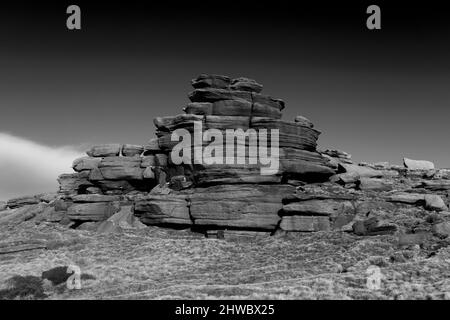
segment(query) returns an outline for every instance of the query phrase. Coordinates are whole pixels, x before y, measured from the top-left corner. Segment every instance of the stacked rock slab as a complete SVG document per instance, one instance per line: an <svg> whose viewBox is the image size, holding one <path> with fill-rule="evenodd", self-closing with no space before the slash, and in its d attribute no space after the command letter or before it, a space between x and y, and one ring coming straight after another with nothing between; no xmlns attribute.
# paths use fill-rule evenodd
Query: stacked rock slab
<svg viewBox="0 0 450 320"><path fill-rule="evenodd" d="M281 120L285 103L281 100L261 93L263 86L254 80L242 77L234 79L224 76L203 74L191 81L194 91L189 94L190 102L183 109L184 113L175 116L157 117L154 121L156 128L156 137L150 140L145 146L112 144L94 146L87 152L87 156L74 161L73 168L76 173L60 175L60 192L69 204L67 212L68 219L79 222L97 222L106 220L126 206L132 204L134 213L144 224L177 227L190 227L206 231L227 229L232 230L275 231L281 220L280 213L283 207L282 199L296 191L291 181L314 182L323 182L336 173L337 166L316 150L317 142L320 133L308 119L298 115L294 121ZM230 130L247 134L244 138L234 136L232 142L236 144L231 155L223 144L223 163L174 163L171 153L180 141L172 137L182 129L193 137L187 149L193 161L196 150L202 156L211 142L202 138L204 133L215 129L214 143L218 135L226 142ZM272 129L278 130L279 164L270 174L262 174L262 169L270 164L261 162L259 153L250 157L249 146L254 144L258 148L267 147L268 157L272 156ZM195 127L201 126L200 144L195 140ZM239 149L245 152L238 154Z"/></svg>
<svg viewBox="0 0 450 320"><path fill-rule="evenodd" d="M165 195L150 195L139 197L135 203L135 214L140 217L142 222L149 224L189 226L205 230L227 229L273 231L277 228L281 218L279 214L282 208L282 198L295 192L295 188L286 182L295 179L305 181L325 181L335 172L329 160L316 151L317 140L320 133L308 119L299 116L295 121L281 121L282 111L286 105L282 100L261 94L262 86L252 79L244 78L231 79L225 76L213 75L201 75L192 81L194 91L189 94L191 102L183 109L185 113L175 116L159 117L154 120L157 138L150 141L150 145L155 145L169 155L166 169L169 184L175 191ZM200 163L175 165L170 155L179 140L172 141L172 134L178 129L184 129L194 135L194 122L201 125L202 130L215 129L222 137L224 143L227 139L227 129L240 130L248 133L252 130L260 133L262 128L270 134L266 137L257 134L257 144L267 146L270 152L271 142L270 129L279 129L279 169L268 175L261 175L261 165L257 161L251 164L248 150L250 138L236 142L235 151L241 146L246 148L245 154L231 159L233 163L226 163L231 158L224 149L224 164L210 164ZM202 140L200 149L202 154L210 142ZM191 140L190 157L194 159L195 145ZM194 186L185 190L184 186Z"/></svg>

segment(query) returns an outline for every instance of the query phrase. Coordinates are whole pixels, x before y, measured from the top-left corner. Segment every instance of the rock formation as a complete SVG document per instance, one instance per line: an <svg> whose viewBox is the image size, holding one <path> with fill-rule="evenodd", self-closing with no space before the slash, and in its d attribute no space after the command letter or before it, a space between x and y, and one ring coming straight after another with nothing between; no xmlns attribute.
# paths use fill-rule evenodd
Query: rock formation
<svg viewBox="0 0 450 320"><path fill-rule="evenodd" d="M100 232L110 232L128 228L142 228L142 224L176 228L190 228L214 237L249 232L268 234L292 232L343 231L363 235L375 235L398 232L405 234L426 231L442 238L449 234L450 170L436 169L431 162L404 159L404 166L395 166L388 163L353 163L350 154L339 150L317 150L317 141L320 133L309 119L299 115L292 121L281 120L285 101L261 93L264 86L251 79L202 74L191 82L194 89L189 95L190 102L183 108L184 113L175 116L157 117L154 121L156 135L145 146L112 144L93 146L84 157L73 161L74 173L62 174L58 179L60 186L58 195L44 195L18 198L0 204L0 223L35 219L62 223L75 228L96 229ZM230 158L228 151L224 152L223 163L174 163L172 155L179 141L172 138L179 128L195 136L179 156L195 159L196 151L203 155L212 141L226 141L228 130L239 130L249 133L244 140L237 139L234 147L235 162L227 163ZM278 129L279 153L279 166L270 174L261 174L265 164L256 161L254 154L250 154L251 130L257 133ZM271 136L255 134L253 142L257 146L272 146ZM194 128L202 128L202 136L215 129L213 139L196 141ZM439 218L428 219L429 214L438 214ZM238 151L240 147L245 147L242 155Z"/></svg>

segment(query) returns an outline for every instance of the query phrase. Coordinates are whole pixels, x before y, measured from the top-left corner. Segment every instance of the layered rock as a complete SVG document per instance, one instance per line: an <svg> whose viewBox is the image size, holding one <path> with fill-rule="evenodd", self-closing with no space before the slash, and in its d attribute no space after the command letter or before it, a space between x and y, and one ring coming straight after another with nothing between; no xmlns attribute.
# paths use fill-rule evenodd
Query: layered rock
<svg viewBox="0 0 450 320"><path fill-rule="evenodd" d="M184 114L154 118L155 136L144 145L124 144L110 144L91 147L86 156L73 162L74 173L60 175L59 197L41 215L43 219L101 232L116 232L128 228L141 227L140 223L175 228L188 228L203 232L210 237L224 237L231 234L241 235L247 233L272 234L276 231L287 232L343 231L363 236L392 234L399 231L412 233L415 225L406 218L390 221L386 217L408 212L420 217L431 215L443 215L448 210L450 194L450 170L434 169L432 162L404 159L404 166L396 166L383 162L373 164L353 162L349 153L335 149L317 151L317 143L320 133L309 119L299 115L293 121L281 120L285 101L262 93L263 86L254 80L242 77L233 79L225 76L203 74L192 80L193 91L189 95L190 102L183 108ZM7 212L21 207L42 205L42 198L28 197L7 202ZM445 234L446 225L435 224L435 234ZM190 133L189 140L182 139L181 134ZM233 142L228 148L223 144Z"/></svg>

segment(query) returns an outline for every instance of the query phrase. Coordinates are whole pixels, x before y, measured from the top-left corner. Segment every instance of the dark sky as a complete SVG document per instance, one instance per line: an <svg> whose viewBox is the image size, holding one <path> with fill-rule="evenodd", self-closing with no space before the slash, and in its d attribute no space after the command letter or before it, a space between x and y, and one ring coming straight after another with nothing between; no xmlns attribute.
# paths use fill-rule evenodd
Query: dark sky
<svg viewBox="0 0 450 320"><path fill-rule="evenodd" d="M232 77L245 76L255 79L264 85L263 92L285 100L287 105L282 119L292 119L297 114L309 117L322 132L319 141L320 147L342 149L352 154L356 161L401 163L403 156L434 161L438 167L450 167L449 137L450 95L450 36L449 19L442 7L429 1L416 8L408 2L396 1L397 6L383 2L347 2L333 5L322 2L297 7L278 1L268 5L258 1L217 3L209 1L187 2L183 5L170 1L156 5L144 5L132 0L117 3L113 2L78 1L53 3L44 1L22 2L14 6L2 5L0 20L0 132L22 137L47 146L74 146L113 142L143 144L154 135L153 117L178 114L188 101L187 93L192 90L189 80L202 73L224 74ZM71 4L79 4L82 11L82 31L66 30L66 7ZM371 31L366 28L366 9L369 4L379 4L382 12L382 30Z"/></svg>

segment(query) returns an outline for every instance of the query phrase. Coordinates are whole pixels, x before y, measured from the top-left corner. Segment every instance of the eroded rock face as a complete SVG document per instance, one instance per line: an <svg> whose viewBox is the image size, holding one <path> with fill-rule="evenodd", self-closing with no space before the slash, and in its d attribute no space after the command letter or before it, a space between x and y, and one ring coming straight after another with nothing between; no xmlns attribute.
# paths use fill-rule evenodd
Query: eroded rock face
<svg viewBox="0 0 450 320"><path fill-rule="evenodd" d="M121 151L121 145L119 144L107 144L103 145L94 146L88 151L87 152L88 156L93 157L104 157L119 156Z"/></svg>
<svg viewBox="0 0 450 320"><path fill-rule="evenodd" d="M42 201L36 196L24 196L26 197L21 197L9 200L7 203L7 207L13 209L21 207L28 205L32 205L40 203Z"/></svg>
<svg viewBox="0 0 450 320"><path fill-rule="evenodd" d="M291 121L281 120L285 102L262 92L263 86L252 79L203 74L191 81L195 90L188 96L190 100L183 109L183 114L154 118L155 135L145 146L129 144L109 144L92 147L83 158L74 160L73 168L76 173L60 175L58 200L45 201L40 197L25 199L11 201L8 206L39 206L43 200L49 206L40 214L42 221L52 221L77 226L99 232L117 232L134 225L134 220L149 225L200 230L211 237L221 237L228 232L256 232L271 234L278 230L285 232L339 231L350 232L364 236L395 233L400 228L402 232L416 232L421 220L427 233L431 233L431 224L424 220L429 216L439 216L433 220L434 226L446 221L450 189L450 170L436 169L429 162L405 159L405 166L395 166L385 162L354 164L349 153L336 149L316 150L320 133L310 120L300 115ZM226 141L227 130L240 130L249 134L244 140L236 139L235 151L244 146L245 152L238 155L223 154L223 163L175 163L170 154L179 141L172 141L172 133L179 128L193 134L194 124L201 124L203 134L209 129L215 129L213 138ZM255 154L249 155L250 135L267 129L268 135L256 135L257 146L271 146L271 129L277 130L279 138L279 166L269 174L262 174L262 169L269 166L258 162ZM195 147L203 152L211 142L205 140L195 146L192 140L186 150L194 160Z"/></svg>
<svg viewBox="0 0 450 320"><path fill-rule="evenodd" d="M279 212L282 208L282 198L287 194L293 193L294 187L287 185L222 185L206 188L197 188L193 194L189 196L190 206L190 212L196 226L206 226L249 229L255 229L274 230L280 220Z"/></svg>
<svg viewBox="0 0 450 320"><path fill-rule="evenodd" d="M106 220L120 210L120 205L115 202L100 202L98 203L85 203L75 204L69 207L67 211L67 215L71 220L82 221L102 221Z"/></svg>
<svg viewBox="0 0 450 320"><path fill-rule="evenodd" d="M189 212L188 203L186 195L180 194L167 194L165 195L150 195L136 199L134 209L134 214L139 218L141 222L147 225L162 225L166 224L169 225L173 224L176 225L189 226L193 224Z"/></svg>

